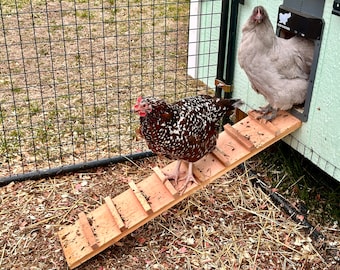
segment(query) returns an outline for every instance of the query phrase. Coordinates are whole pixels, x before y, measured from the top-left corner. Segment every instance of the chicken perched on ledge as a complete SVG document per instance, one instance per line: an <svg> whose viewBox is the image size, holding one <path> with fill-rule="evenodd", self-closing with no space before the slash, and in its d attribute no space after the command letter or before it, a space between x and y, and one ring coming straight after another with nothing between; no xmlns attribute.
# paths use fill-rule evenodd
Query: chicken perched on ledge
<svg viewBox="0 0 340 270"><path fill-rule="evenodd" d="M192 163L200 159L205 155L215 149L218 134L217 129L218 123L223 115L230 115L234 109L233 104L239 100L231 99L220 99L211 97L207 95L201 95L183 99L172 104L169 104L162 99L154 97L139 97L134 107L134 111L140 115L140 133L145 139L148 146L154 153L178 160L177 165L173 174L167 176L168 179L174 179L177 185L179 178L181 161L189 162L188 172L183 186L181 190L185 189L190 182L197 183L193 175L192 168Z"/></svg>
<svg viewBox="0 0 340 270"><path fill-rule="evenodd" d="M284 39L276 36L266 11L262 6L258 6L253 9L252 14L242 28L242 37L238 52L238 60L240 65L244 70L248 77L253 89L264 96L269 105L261 109L264 119L271 120L275 118L278 110L287 110L296 104L302 104L305 100L308 85L308 81L314 52L314 42L300 37L293 37L289 39Z"/></svg>

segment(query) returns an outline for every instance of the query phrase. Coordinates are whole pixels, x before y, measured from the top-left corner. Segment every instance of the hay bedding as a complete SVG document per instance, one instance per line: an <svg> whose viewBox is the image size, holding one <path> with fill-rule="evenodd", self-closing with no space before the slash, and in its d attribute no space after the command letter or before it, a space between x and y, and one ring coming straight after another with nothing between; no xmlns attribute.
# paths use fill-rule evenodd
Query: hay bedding
<svg viewBox="0 0 340 270"><path fill-rule="evenodd" d="M100 254L81 265L78 269L337 269L336 260L340 232L336 223L330 225L326 224L317 228L328 238L324 243L314 242L305 233L303 228L292 221L275 206L261 190L252 187L248 175L239 169L235 169L206 188L193 195L137 230ZM1 232L0 243L0 269L68 269L56 233L61 226L74 223L80 210L88 213L102 204L106 196L115 196L128 188L127 182L133 180L137 182L152 173L151 168L156 165L161 166L169 162L155 157L133 163L127 162L104 168L98 168L89 172L81 172L66 176L52 179L19 183L12 183L0 189L1 198L0 223ZM258 161L248 161L247 166L257 166Z"/></svg>

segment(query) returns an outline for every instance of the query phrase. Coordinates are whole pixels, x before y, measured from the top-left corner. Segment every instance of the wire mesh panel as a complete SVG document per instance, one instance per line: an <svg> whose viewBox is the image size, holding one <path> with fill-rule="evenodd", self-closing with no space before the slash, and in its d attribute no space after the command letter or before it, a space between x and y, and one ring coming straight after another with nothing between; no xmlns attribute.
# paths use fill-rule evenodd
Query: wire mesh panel
<svg viewBox="0 0 340 270"><path fill-rule="evenodd" d="M130 111L138 95L154 95L164 97L170 101L208 90L203 84L187 75L189 9L190 3L186 0L169 1L151 0L117 1L113 0L99 1L72 0L66 1L18 0L0 2L1 19L0 50L0 154L1 169L0 177L37 170L90 161L133 153L147 150L142 140L137 142L135 130L139 123L139 118Z"/></svg>

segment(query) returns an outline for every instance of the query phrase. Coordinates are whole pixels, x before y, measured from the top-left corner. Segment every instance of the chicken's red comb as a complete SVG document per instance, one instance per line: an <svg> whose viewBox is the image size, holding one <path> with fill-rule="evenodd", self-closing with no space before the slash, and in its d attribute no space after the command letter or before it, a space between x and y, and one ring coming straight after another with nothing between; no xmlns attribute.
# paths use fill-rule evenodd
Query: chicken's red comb
<svg viewBox="0 0 340 270"><path fill-rule="evenodd" d="M141 96L140 95L137 99L137 103L140 103L142 101L143 97Z"/></svg>

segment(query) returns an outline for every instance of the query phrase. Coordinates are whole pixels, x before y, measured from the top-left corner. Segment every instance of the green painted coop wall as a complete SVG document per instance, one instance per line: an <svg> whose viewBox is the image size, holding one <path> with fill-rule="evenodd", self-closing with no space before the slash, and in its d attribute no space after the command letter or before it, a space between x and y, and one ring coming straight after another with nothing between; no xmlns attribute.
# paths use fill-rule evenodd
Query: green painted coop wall
<svg viewBox="0 0 340 270"><path fill-rule="evenodd" d="M331 176L340 181L340 120L339 120L340 110L340 17L332 14L333 0L326 0L323 17L325 23L321 48L308 120L300 129L283 140ZM202 63L210 63L195 71L194 75L214 89L214 80L216 76L216 66L217 61L218 41L210 38L219 34L219 27L215 26L220 23L220 16L215 16L210 21L207 14L213 10L215 14L217 9L221 9L221 1L201 1L198 11L205 16L201 20L197 20L200 30L197 36L199 40L196 50L197 54L196 64L200 67ZM253 109L267 104L264 98L253 91L245 74L236 60L234 83L234 97L238 97L243 99L247 105L246 110ZM245 5L240 5L236 46L240 43L242 26L248 18L254 6L259 5L263 5L267 10L273 25L275 25L279 5L284 1L272 0L245 0ZM210 23L212 27L209 33L208 29ZM206 52L210 49L210 53Z"/></svg>
<svg viewBox="0 0 340 270"><path fill-rule="evenodd" d="M204 83L210 86L214 85L214 82L216 74L219 39L221 8L222 2L219 0L203 1L192 0L191 3L190 18L189 51L188 72L192 77L201 79L200 80Z"/></svg>

